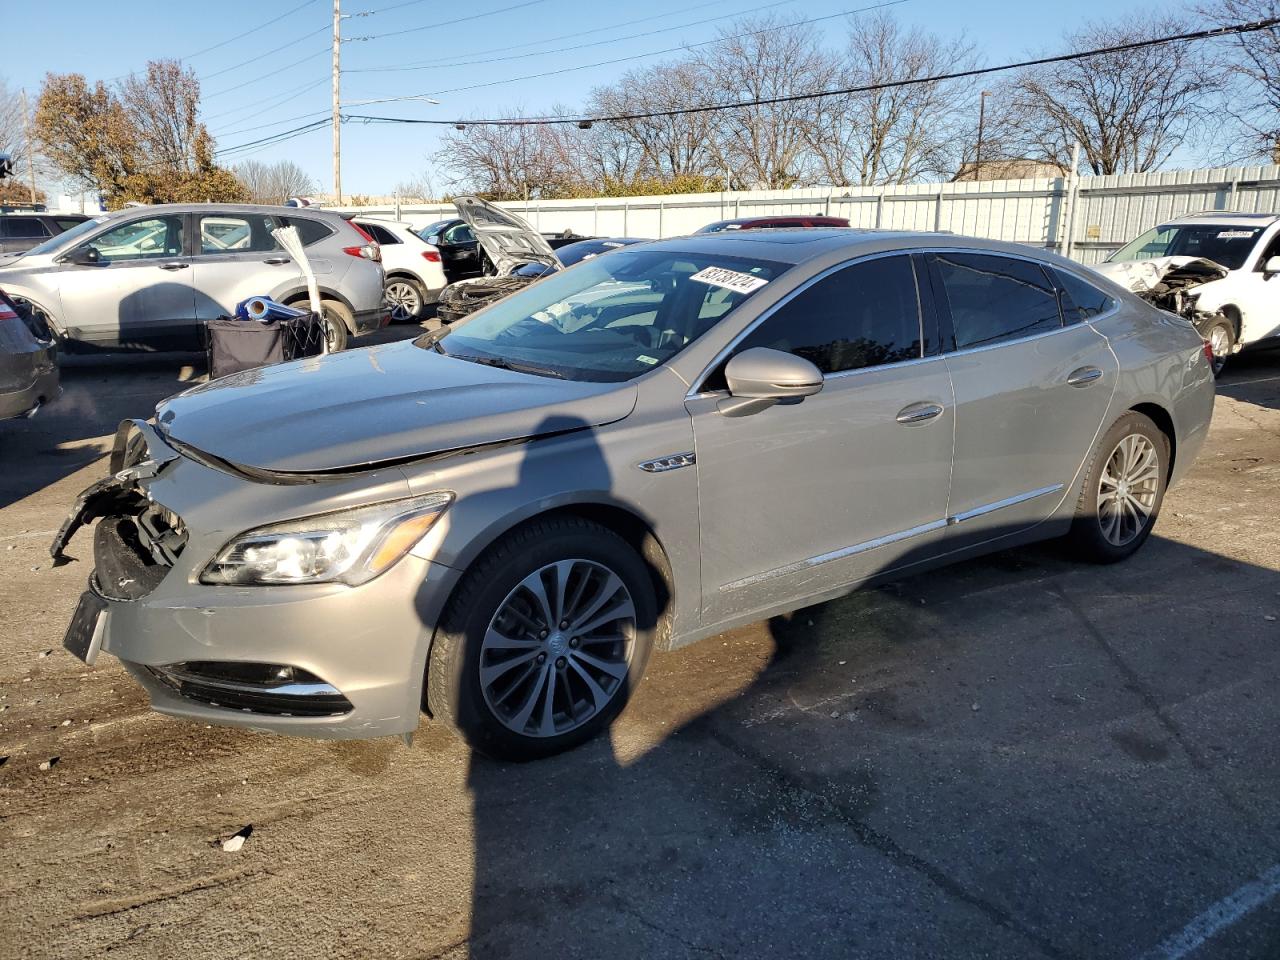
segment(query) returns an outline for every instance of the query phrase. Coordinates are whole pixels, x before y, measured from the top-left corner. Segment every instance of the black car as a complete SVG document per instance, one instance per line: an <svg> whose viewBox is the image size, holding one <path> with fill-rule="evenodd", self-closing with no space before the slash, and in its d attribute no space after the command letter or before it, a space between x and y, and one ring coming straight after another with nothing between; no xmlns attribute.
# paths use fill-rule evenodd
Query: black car
<svg viewBox="0 0 1280 960"><path fill-rule="evenodd" d="M40 212L0 212L0 253L24 252L48 239L74 227L91 218L81 214L52 214Z"/></svg>
<svg viewBox="0 0 1280 960"><path fill-rule="evenodd" d="M56 398L61 392L55 345L46 327L38 322L0 291L0 419L33 415L43 404Z"/></svg>
<svg viewBox="0 0 1280 960"><path fill-rule="evenodd" d="M435 222L416 232L423 240L437 247L441 255L441 260L446 279L450 284L462 279L480 276L484 273L485 257L471 226L460 217Z"/></svg>

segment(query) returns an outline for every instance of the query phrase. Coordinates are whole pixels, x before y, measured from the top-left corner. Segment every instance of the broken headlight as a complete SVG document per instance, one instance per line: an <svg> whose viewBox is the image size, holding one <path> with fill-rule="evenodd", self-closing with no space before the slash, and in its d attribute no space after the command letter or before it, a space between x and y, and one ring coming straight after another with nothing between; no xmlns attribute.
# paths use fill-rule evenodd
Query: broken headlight
<svg viewBox="0 0 1280 960"><path fill-rule="evenodd" d="M452 500L452 493L435 493L424 496L388 502L257 528L238 535L222 549L201 575L201 582L209 584L242 585L278 585L341 582L356 586L377 577L408 553L431 528Z"/></svg>

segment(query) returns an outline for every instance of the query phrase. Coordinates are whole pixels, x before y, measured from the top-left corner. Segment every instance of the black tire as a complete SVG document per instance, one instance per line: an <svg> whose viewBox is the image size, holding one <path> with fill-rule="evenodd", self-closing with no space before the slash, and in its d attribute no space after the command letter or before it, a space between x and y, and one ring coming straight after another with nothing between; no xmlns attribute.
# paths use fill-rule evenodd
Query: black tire
<svg viewBox="0 0 1280 960"><path fill-rule="evenodd" d="M387 295L392 292L393 287L404 287L404 297L393 304L389 297L386 304L391 315L392 322L412 322L417 320L422 314L426 301L425 289L421 283L415 279L400 275L387 278L385 285Z"/></svg>
<svg viewBox="0 0 1280 960"><path fill-rule="evenodd" d="M1201 336L1210 343L1213 354L1211 365L1215 378L1220 376L1234 351L1236 340L1235 324L1224 314L1217 314L1202 327Z"/></svg>
<svg viewBox="0 0 1280 960"><path fill-rule="evenodd" d="M1080 490L1074 519L1067 540L1076 556L1085 561L1103 564L1124 560L1138 550L1148 537L1157 519L1167 485L1170 457L1170 441L1149 417L1130 410L1119 418L1095 445ZM1127 479L1124 486L1134 491L1135 505L1121 511L1119 520L1115 512L1100 505L1100 493L1105 476L1109 491L1116 490L1111 478L1124 475L1118 468L1124 457L1119 447L1130 438L1142 438L1131 441L1134 447L1142 449L1142 440L1149 444L1155 456L1153 485L1146 483L1129 488ZM1137 500L1147 501L1149 496L1149 512L1143 518ZM1130 537L1124 536L1133 528L1137 528Z"/></svg>
<svg viewBox="0 0 1280 960"><path fill-rule="evenodd" d="M347 348L350 330L354 328L354 317L350 310L340 301L322 298L323 312L325 327L325 335L330 353L335 353ZM309 298L292 301L287 305L303 310L312 310Z"/></svg>
<svg viewBox="0 0 1280 960"><path fill-rule="evenodd" d="M426 683L426 702L434 718L453 727L475 750L499 760L527 761L553 755L580 745L606 729L624 707L645 669L656 630L657 610L654 586L645 562L617 533L580 518L565 517L536 521L514 531L485 552L465 574L440 620L430 653ZM624 676L613 682L607 703L575 721L572 694L586 689L584 681L573 675L564 656L543 649L557 639L529 631L520 644L536 644L542 660L529 664L523 674L542 672L559 678L560 688L545 680L561 696L560 724L579 724L549 735L531 735L515 730L494 711L481 681L481 668L494 651L484 649L485 636L527 578L551 564L569 561L613 573L628 593L635 612ZM507 692L526 684L512 699L513 706L530 698L545 705L543 680L532 676L509 683ZM493 697L497 680L489 686L489 697ZM518 668L501 677L522 673ZM590 641L582 641L581 655Z"/></svg>

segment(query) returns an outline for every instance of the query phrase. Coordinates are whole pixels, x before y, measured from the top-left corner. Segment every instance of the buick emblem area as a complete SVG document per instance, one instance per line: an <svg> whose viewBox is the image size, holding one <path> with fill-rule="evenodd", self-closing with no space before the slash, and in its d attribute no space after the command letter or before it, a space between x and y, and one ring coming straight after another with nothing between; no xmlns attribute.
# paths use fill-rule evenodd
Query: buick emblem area
<svg viewBox="0 0 1280 960"><path fill-rule="evenodd" d="M694 452L685 452L642 462L638 465L640 469L650 473L657 473L664 472L695 464L696 457Z"/></svg>

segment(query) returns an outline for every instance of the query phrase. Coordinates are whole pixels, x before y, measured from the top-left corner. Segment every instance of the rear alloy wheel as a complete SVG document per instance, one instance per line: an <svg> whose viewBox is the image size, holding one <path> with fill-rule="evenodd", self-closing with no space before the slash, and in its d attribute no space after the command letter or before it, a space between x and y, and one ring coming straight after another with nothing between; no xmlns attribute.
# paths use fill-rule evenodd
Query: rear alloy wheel
<svg viewBox="0 0 1280 960"><path fill-rule="evenodd" d="M410 279L397 277L388 281L383 295L393 322L405 322L416 319L422 311L425 299L421 286L417 282Z"/></svg>
<svg viewBox="0 0 1280 960"><path fill-rule="evenodd" d="M616 533L588 521L566 517L534 523L515 531L488 551L469 569L450 602L433 640L427 677L427 701L435 718L455 727L474 748L498 759L527 760L562 752L588 740L606 728L622 709L645 668L654 632L656 597L646 562Z"/></svg>
<svg viewBox="0 0 1280 960"><path fill-rule="evenodd" d="M336 353L346 348L348 341L350 328L354 325L354 319L349 309L339 301L322 299L324 331L327 352ZM297 309L310 311L312 309L309 299L302 299L288 304Z"/></svg>
<svg viewBox="0 0 1280 960"><path fill-rule="evenodd" d="M1168 475L1170 442L1149 417L1131 410L1118 420L1098 443L1086 474L1069 538L1081 557L1094 562L1109 563L1127 558L1141 546L1153 527L1162 502Z"/></svg>
<svg viewBox="0 0 1280 960"><path fill-rule="evenodd" d="M1227 317L1219 315L1212 320L1209 327L1203 334L1204 338L1209 344L1213 357L1211 366L1215 378L1221 374L1227 362L1234 351L1236 340L1234 324Z"/></svg>

